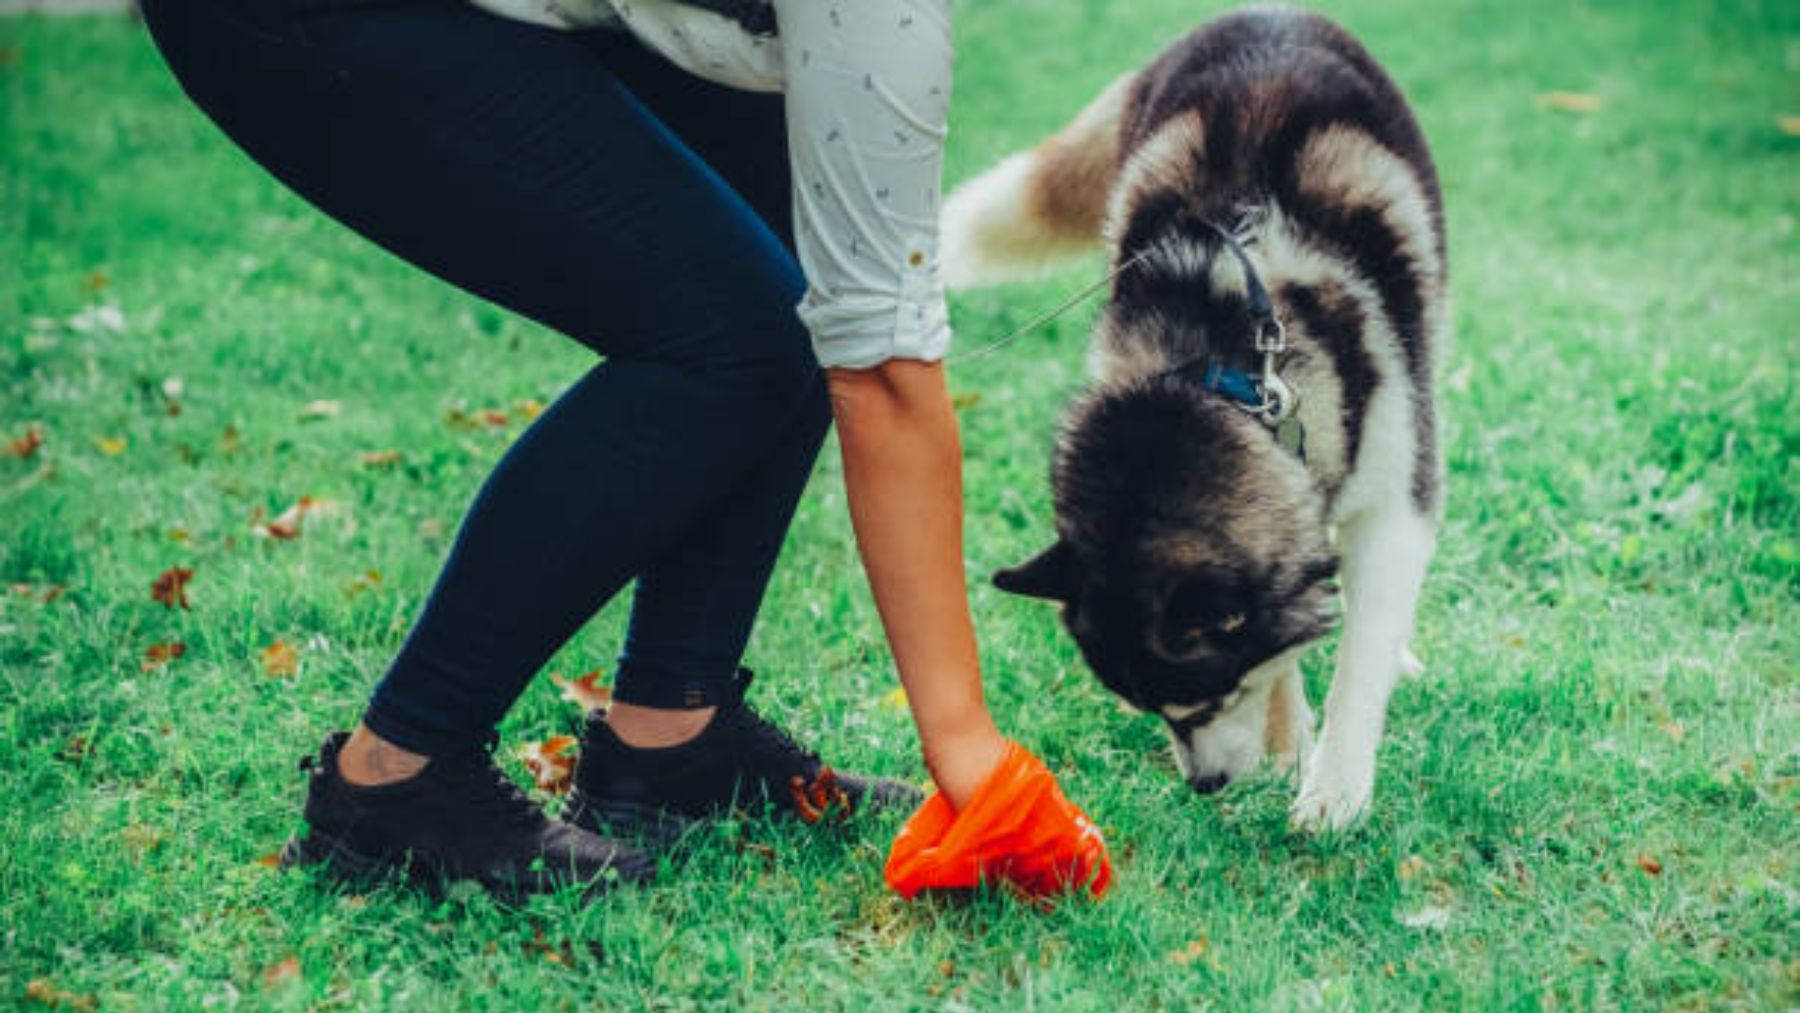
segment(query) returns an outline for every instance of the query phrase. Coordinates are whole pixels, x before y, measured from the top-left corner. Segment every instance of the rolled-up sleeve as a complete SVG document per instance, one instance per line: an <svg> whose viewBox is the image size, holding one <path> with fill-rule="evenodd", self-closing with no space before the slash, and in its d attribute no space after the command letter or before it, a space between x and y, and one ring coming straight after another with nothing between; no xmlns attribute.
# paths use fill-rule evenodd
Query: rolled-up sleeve
<svg viewBox="0 0 1800 1013"><path fill-rule="evenodd" d="M938 267L938 223L942 163L953 63L949 0L775 0L785 79L797 251L809 287L798 309L824 366L867 368L895 358L938 360L946 354L951 339Z"/></svg>

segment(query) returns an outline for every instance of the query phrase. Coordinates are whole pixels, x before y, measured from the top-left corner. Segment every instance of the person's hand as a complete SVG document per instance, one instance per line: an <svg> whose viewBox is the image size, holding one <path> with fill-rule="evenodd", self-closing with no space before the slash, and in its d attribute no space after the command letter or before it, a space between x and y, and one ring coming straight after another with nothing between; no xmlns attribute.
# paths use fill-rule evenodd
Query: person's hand
<svg viewBox="0 0 1800 1013"><path fill-rule="evenodd" d="M1037 758L1016 743L1008 741L1003 758L959 811L940 793L933 794L910 819L893 843L884 873L889 886L907 899L926 889L971 889L985 881L1008 883L1034 898L1047 898L1060 892L1087 890L1097 899L1111 884L1111 865L1103 838L1090 819L1062 793L1053 776Z"/></svg>

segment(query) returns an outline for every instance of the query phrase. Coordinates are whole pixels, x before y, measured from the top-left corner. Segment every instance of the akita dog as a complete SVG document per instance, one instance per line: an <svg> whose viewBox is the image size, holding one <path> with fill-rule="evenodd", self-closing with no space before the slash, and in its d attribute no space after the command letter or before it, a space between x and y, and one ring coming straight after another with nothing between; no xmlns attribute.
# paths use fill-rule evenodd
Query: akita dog
<svg viewBox="0 0 1800 1013"><path fill-rule="evenodd" d="M1128 702L1164 718L1181 772L1197 791L1214 791L1270 753L1300 771L1293 820L1304 827L1344 827L1367 810L1389 697L1403 666L1441 509L1441 465L1434 414L1433 357L1448 321L1441 190L1426 142L1400 91L1362 45L1323 16L1278 9L1237 12L1200 27L1139 71L1117 81L1060 133L959 187L944 205L943 266L952 286L1000 280L1105 242L1116 273L1091 346L1093 386L1067 414L1053 462L1056 541L1036 558L994 576L1001 589L1060 602L1063 620L1099 679ZM1316 743L1297 659L1332 626L1340 561L1345 608L1338 662Z"/></svg>

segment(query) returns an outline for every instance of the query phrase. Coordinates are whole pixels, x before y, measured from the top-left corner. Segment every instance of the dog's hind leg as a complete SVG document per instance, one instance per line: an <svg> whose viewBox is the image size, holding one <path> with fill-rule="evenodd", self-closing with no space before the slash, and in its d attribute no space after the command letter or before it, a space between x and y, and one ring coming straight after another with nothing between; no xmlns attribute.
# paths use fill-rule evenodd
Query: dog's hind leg
<svg viewBox="0 0 1800 1013"><path fill-rule="evenodd" d="M1373 511L1346 524L1341 531L1342 575L1346 601L1346 616L1335 677L1326 701L1324 724L1291 812L1294 824L1309 829L1337 829L1350 825L1365 812L1372 792L1377 751L1390 698L1410 635L1426 568L1435 547L1435 522L1398 504L1393 509Z"/></svg>
<svg viewBox="0 0 1800 1013"><path fill-rule="evenodd" d="M1265 731L1265 747L1277 771L1297 770L1303 782L1312 746L1314 717L1305 695L1304 681L1296 663L1280 677L1270 693Z"/></svg>

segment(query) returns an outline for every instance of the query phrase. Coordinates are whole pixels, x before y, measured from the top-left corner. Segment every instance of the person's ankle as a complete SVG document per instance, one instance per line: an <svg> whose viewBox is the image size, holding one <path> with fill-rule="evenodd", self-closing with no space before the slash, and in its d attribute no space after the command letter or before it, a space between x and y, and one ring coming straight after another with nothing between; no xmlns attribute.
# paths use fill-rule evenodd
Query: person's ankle
<svg viewBox="0 0 1800 1013"><path fill-rule="evenodd" d="M429 763L429 757L400 748L375 734L366 725L359 723L338 753L336 759L339 776L346 782L357 787L376 787L400 782L417 775Z"/></svg>
<svg viewBox="0 0 1800 1013"><path fill-rule="evenodd" d="M651 708L615 701L607 709L604 720L612 731L626 746L639 749L670 748L691 741L700 735L710 723L717 707L690 710Z"/></svg>

